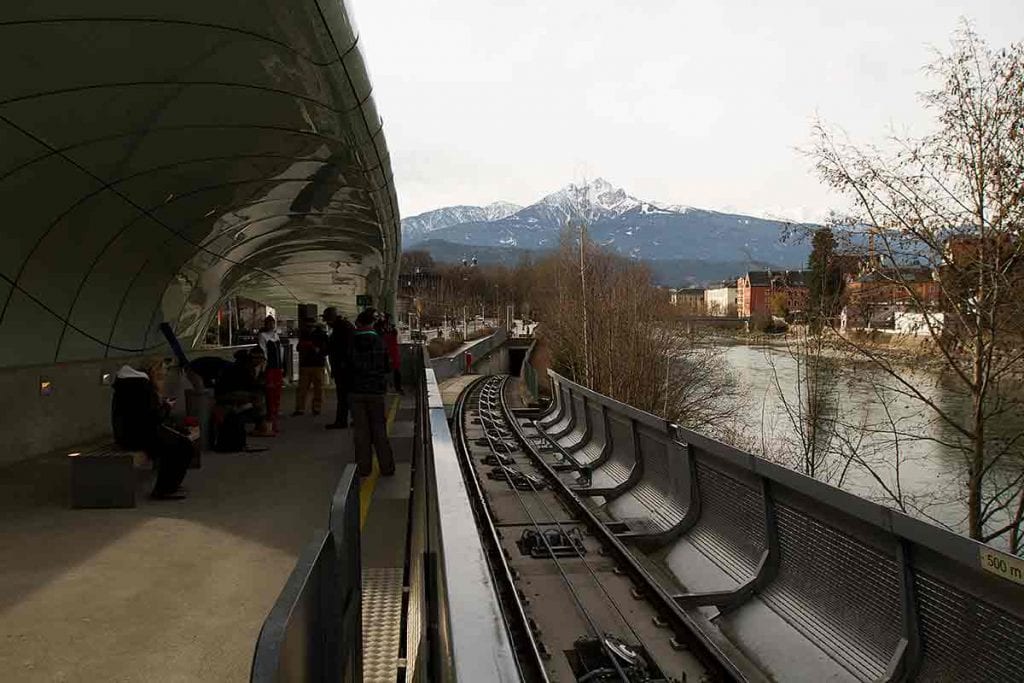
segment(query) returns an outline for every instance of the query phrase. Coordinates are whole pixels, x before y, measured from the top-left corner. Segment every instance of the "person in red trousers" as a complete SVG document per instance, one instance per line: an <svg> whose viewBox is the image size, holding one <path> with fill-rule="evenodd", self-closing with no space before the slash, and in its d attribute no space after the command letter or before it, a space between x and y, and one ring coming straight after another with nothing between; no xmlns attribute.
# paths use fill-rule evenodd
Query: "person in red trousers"
<svg viewBox="0 0 1024 683"><path fill-rule="evenodd" d="M272 316L267 316L262 329L257 338L258 345L263 351L266 357L266 368L264 373L266 388L267 416L273 434L277 434L279 430L278 421L283 385L283 350L277 330L276 319Z"/></svg>

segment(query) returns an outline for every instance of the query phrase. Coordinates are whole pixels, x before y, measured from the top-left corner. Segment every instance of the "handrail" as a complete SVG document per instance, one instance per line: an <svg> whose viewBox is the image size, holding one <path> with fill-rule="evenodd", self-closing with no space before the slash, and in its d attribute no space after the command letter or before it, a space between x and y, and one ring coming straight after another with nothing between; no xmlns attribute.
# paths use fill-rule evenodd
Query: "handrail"
<svg viewBox="0 0 1024 683"><path fill-rule="evenodd" d="M428 447L429 490L433 492L431 553L437 562L434 572L439 631L435 653L435 676L438 680L481 681L520 681L517 663L506 629L500 602L494 587L484 547L474 521L474 516L434 370L429 368L425 372L428 403L428 431L425 436Z"/></svg>
<svg viewBox="0 0 1024 683"><path fill-rule="evenodd" d="M254 683L275 683L279 681L319 681L362 680L361 575L359 523L359 488L355 465L347 465L332 498L328 530L315 530L313 539L305 547L261 628L253 656L250 679Z"/></svg>

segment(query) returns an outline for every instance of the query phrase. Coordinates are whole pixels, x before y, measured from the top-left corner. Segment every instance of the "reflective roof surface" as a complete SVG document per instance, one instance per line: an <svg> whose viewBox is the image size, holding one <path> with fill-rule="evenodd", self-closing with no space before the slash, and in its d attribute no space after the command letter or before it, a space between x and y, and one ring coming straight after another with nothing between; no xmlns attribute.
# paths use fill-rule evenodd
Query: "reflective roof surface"
<svg viewBox="0 0 1024 683"><path fill-rule="evenodd" d="M369 293L386 302L393 296L399 246L398 214L388 154L354 26L340 0L180 0L159 3L135 0L35 0L0 5L0 207L0 365L12 366L114 356L162 347L157 325L169 320L187 345L202 332L224 297L238 293L277 307L293 318L296 303L309 302L355 310L355 294Z"/></svg>

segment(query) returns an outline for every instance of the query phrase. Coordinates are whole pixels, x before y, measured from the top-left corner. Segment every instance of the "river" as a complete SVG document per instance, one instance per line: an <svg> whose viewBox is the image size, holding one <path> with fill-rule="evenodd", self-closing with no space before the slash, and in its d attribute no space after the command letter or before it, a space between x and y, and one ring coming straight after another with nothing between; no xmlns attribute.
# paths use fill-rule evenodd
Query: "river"
<svg viewBox="0 0 1024 683"><path fill-rule="evenodd" d="M895 508L894 498L902 498L913 516L930 517L962 532L965 527L964 453L956 446L963 441L957 432L917 399L903 394L891 376L868 362L832 361L819 373L825 429L818 432L838 435L818 441L828 454L817 477L838 485L850 452L856 452L865 463L851 462L840 484L846 490ZM792 419L808 402L798 400L805 378L805 367L786 346L724 345L724 359L739 388L736 400L740 408L731 430L737 432L733 440L774 460L799 468L801 444L799 424L807 423ZM905 375L924 396L952 415L966 415L970 405L955 384L936 372L916 371ZM1005 433L1024 430L1019 412L1016 418L996 427Z"/></svg>

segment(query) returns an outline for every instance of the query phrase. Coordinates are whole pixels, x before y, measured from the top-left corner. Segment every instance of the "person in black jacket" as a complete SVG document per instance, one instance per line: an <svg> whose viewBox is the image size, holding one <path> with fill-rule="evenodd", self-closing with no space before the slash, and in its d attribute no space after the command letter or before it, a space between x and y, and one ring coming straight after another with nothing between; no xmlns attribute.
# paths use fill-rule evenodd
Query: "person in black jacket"
<svg viewBox="0 0 1024 683"><path fill-rule="evenodd" d="M357 317L355 330L352 335L348 357L349 397L353 416L354 433L353 438L358 472L360 476L368 476L372 470L371 443L376 452L381 474L385 476L393 476L395 469L394 457L387 433L385 396L388 377L391 371L390 359L384 343L373 327L376 317L375 309L366 309Z"/></svg>
<svg viewBox="0 0 1024 683"><path fill-rule="evenodd" d="M115 443L124 450L142 450L153 460L157 473L156 481L151 496L155 499L180 499L185 497L180 489L193 453L191 443L186 436L169 427L166 423L170 406L161 399L154 377L155 368L151 368L148 374L125 365L119 370L114 383L111 416Z"/></svg>
<svg viewBox="0 0 1024 683"><path fill-rule="evenodd" d="M331 327L331 334L328 340L328 357L331 367L331 374L334 380L337 398L335 422L327 425L327 429L348 429L349 411L349 382L348 361L349 347L354 329L351 323L338 313L337 309L333 307L327 307L322 314L323 320Z"/></svg>

